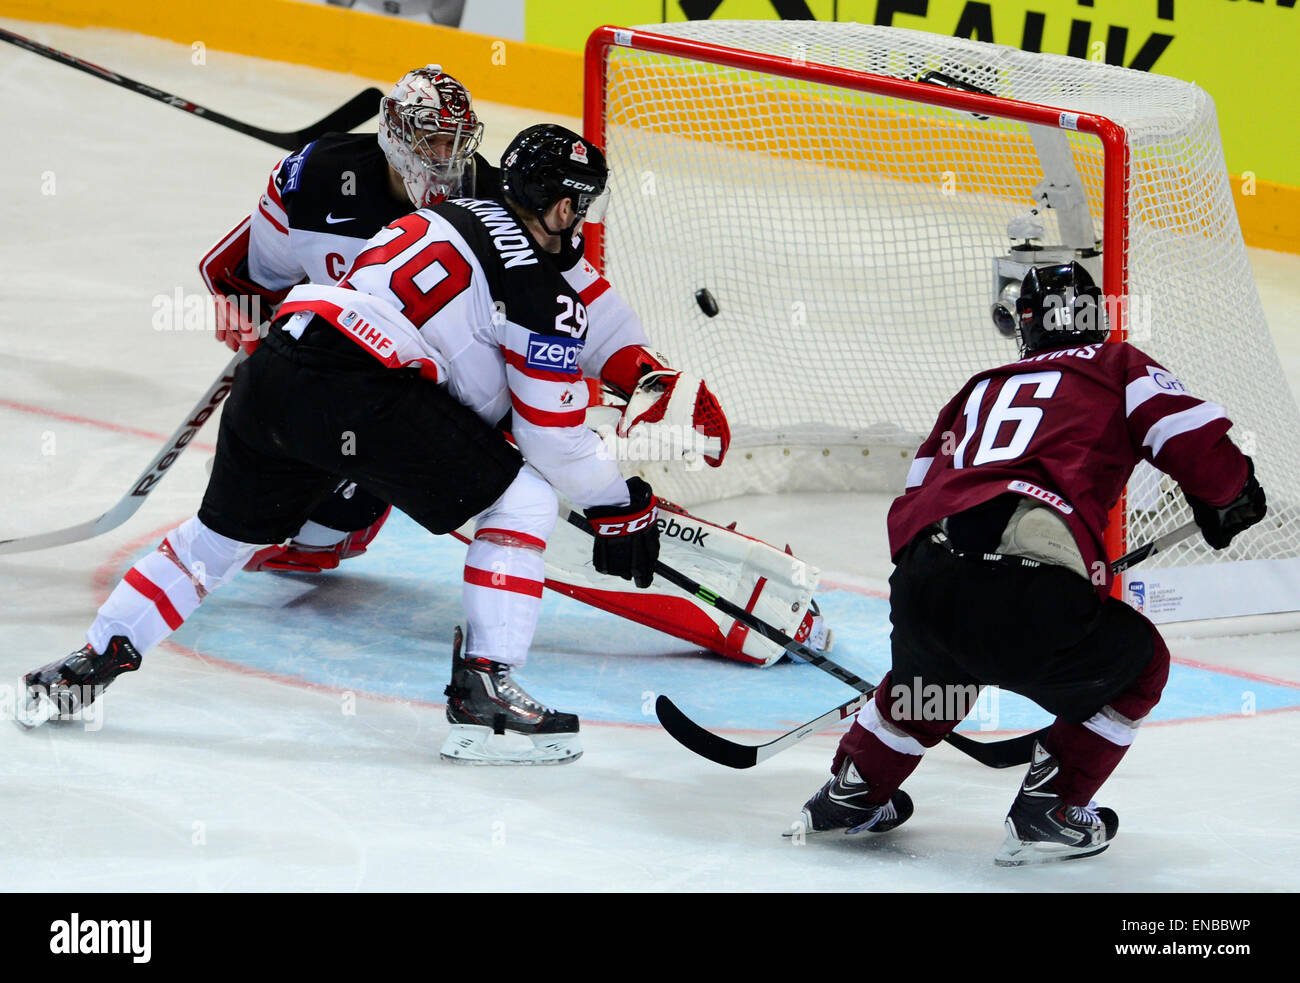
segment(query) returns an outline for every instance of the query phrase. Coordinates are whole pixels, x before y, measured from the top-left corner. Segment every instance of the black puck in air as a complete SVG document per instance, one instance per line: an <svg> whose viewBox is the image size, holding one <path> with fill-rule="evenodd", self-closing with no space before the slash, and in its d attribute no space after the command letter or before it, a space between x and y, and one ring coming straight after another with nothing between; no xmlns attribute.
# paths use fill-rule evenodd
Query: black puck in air
<svg viewBox="0 0 1300 983"><path fill-rule="evenodd" d="M710 291L706 288L701 288L695 292L695 299L701 310L710 318L717 316L719 309L716 300Z"/></svg>

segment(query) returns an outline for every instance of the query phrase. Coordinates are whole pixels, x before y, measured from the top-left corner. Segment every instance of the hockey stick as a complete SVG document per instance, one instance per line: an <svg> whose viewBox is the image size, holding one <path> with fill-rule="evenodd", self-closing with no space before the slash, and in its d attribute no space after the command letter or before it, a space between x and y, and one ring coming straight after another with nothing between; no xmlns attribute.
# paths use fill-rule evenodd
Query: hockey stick
<svg viewBox="0 0 1300 983"><path fill-rule="evenodd" d="M329 132L350 130L377 115L383 94L378 88L368 88L314 124L294 132L280 132L264 129L235 119L144 83L129 78L69 54L0 28L0 39L31 52L92 75L178 109L287 150L295 150Z"/></svg>
<svg viewBox="0 0 1300 983"><path fill-rule="evenodd" d="M845 720L863 706L872 694L861 693L849 701L762 745L742 744L725 739L701 727L689 718L666 697L661 695L656 702L656 713L666 730L687 748L719 764L738 769L751 767L810 736ZM1045 736L1049 727L1028 734L995 742L978 742L955 733L948 736L959 738L956 747L990 767L1003 768L1029 763L1034 743ZM1112 572L1116 575L1190 537L1199 527L1192 521L1122 556L1112 564Z"/></svg>
<svg viewBox="0 0 1300 983"><path fill-rule="evenodd" d="M1125 554L1112 563L1112 573L1117 576L1137 564L1160 552L1165 551L1195 534L1199 528L1194 520L1188 522L1172 531L1149 542Z"/></svg>
<svg viewBox="0 0 1300 983"><path fill-rule="evenodd" d="M662 562L656 561L654 573L784 648L793 657L812 664L857 690L866 697L874 691L875 686L806 644L796 641L763 620ZM656 711L661 723L676 740L706 757L695 745L708 741L700 735L716 738L697 725L678 710L666 696L660 695L656 701ZM956 734L949 734L944 740L989 767L1005 767L1016 762L1001 763L1000 745L977 742ZM570 510L566 521L593 536L588 520ZM730 767L746 767L750 765L732 765Z"/></svg>
<svg viewBox="0 0 1300 983"><path fill-rule="evenodd" d="M58 530L33 536L0 540L0 555L33 551L86 540L112 530L126 521L135 513L205 423L213 414L229 392L237 366L248 356L241 350L228 363L220 376L207 391L118 503L96 519Z"/></svg>

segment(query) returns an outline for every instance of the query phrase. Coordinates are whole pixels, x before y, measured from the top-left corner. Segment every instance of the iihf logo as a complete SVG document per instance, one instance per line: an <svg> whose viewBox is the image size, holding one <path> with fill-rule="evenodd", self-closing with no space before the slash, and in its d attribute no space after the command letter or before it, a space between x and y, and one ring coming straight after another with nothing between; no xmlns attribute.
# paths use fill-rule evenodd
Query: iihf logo
<svg viewBox="0 0 1300 983"><path fill-rule="evenodd" d="M1144 611L1146 591L1144 581L1130 581L1127 585L1127 589L1130 595L1130 604L1137 612L1141 613Z"/></svg>

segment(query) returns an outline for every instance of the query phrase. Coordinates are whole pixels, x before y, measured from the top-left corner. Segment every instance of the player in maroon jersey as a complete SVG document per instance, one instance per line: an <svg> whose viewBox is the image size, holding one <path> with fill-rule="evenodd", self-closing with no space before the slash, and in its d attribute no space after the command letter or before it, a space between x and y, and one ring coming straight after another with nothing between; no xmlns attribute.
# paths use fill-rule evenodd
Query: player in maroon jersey
<svg viewBox="0 0 1300 983"><path fill-rule="evenodd" d="M1006 820L1007 837L994 862L1009 866L1089 856L1103 851L1118 830L1117 814L1092 802L1158 701L1168 675L1169 653L1153 623L1110 594L1111 573L1102 538L1107 518L1138 461L1146 460L1178 481L1207 542L1217 550L1265 516L1265 499L1250 460L1227 437L1231 424L1222 407L1191 396L1176 376L1127 342L1104 344L1108 333L1098 290L1080 265L1032 269L1022 285L1014 322L1022 359L975 375L942 410L932 432L918 450L903 493L889 511L892 668L839 744L830 779L806 804L794 831L888 832L912 815L912 801L900 787L930 749L961 721L980 686L997 685L1032 699L1057 717L1044 741L1035 745L1031 765Z"/></svg>

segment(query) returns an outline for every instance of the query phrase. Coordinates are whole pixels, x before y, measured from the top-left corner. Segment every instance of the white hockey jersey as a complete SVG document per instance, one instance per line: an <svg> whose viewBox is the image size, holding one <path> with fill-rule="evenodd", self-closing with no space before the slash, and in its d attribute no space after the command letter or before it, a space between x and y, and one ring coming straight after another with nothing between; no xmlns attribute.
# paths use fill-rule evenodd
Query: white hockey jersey
<svg viewBox="0 0 1300 983"><path fill-rule="evenodd" d="M200 270L211 292L263 292L271 298L306 279L315 284L333 284L349 270L358 255L385 226L410 212L410 203L396 201L388 187L388 164L373 134L329 134L280 160L271 171L255 212L229 233L201 260ZM581 240L576 237L559 260L564 277L586 306L589 319L583 367L590 378L598 377L607 357L625 347L649 344L639 318L594 267L581 258ZM480 157L475 158L475 196L495 200L500 192L499 171Z"/></svg>
<svg viewBox="0 0 1300 983"><path fill-rule="evenodd" d="M460 199L414 212L390 224L369 241L337 285L305 284L292 289L277 315L293 314L277 328L299 338L313 316L321 317L389 368L415 367L432 380L446 384L453 395L487 422L498 426L509 414L509 427L523 455L560 493L582 507L627 503L626 483L598 437L584 425L589 393L583 374L595 375L613 350L645 342L639 321L628 311L621 317L606 282L585 262L562 274L550 255L540 250L505 205L485 200ZM584 294L593 305L606 299L607 326L592 344L590 317Z"/></svg>

